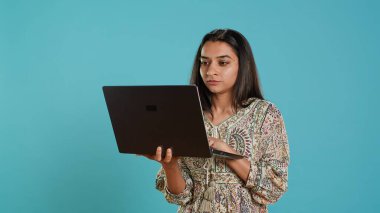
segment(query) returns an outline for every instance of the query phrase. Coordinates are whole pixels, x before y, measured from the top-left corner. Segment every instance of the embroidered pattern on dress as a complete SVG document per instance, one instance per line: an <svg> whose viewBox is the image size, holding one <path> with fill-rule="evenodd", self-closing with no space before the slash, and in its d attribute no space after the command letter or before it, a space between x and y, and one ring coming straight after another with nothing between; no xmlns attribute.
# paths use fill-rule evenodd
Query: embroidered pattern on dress
<svg viewBox="0 0 380 213"><path fill-rule="evenodd" d="M216 126L205 118L203 119L208 136L212 136L217 137L227 143L239 153L247 157L251 161L251 166L247 182L245 183L228 167L225 160L221 158L213 157L209 159L184 157L179 160L183 176L186 182L186 189L180 194L176 195L172 194L167 190L165 174L161 167L157 175L156 182L156 188L163 192L167 201L179 205L178 212L199 212L205 190L208 188L210 182L215 185L215 191L214 198L211 203L211 212L223 212L267 213L267 204L276 202L287 190L289 155L289 149L287 136L283 119L279 110L271 103L267 101L254 98L247 99L248 106L239 110L235 115L233 115Z"/></svg>

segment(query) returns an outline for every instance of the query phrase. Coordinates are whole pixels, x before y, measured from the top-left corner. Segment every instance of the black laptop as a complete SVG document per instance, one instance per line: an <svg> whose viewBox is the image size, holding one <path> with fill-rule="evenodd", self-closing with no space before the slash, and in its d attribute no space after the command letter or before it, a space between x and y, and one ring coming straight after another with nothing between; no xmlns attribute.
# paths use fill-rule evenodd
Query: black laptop
<svg viewBox="0 0 380 213"><path fill-rule="evenodd" d="M120 153L143 154L155 154L157 146L162 146L164 150L171 147L173 150L173 156L196 157L201 157L208 158L214 155L221 157L233 159L243 158L244 156L225 152L213 149L208 145L208 141L203 119L203 115L198 90L195 85L181 85L179 86L104 86L103 91L117 144Z"/></svg>

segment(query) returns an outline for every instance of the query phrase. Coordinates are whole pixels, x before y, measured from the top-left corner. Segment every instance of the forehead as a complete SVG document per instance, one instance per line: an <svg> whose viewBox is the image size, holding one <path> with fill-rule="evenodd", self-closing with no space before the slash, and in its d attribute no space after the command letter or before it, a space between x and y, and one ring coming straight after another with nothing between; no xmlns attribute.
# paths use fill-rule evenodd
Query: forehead
<svg viewBox="0 0 380 213"><path fill-rule="evenodd" d="M232 58L237 58L237 57L233 49L228 43L219 41L207 41L203 46L201 50L201 57L214 58L221 56L227 55L231 57Z"/></svg>

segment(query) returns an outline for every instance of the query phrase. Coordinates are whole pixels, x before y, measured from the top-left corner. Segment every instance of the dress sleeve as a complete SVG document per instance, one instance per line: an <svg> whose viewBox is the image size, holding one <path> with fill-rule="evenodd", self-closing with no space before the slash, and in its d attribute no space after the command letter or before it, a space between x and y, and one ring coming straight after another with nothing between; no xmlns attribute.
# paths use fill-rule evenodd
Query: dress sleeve
<svg viewBox="0 0 380 213"><path fill-rule="evenodd" d="M288 186L288 175L289 153L289 148L287 135L284 122L280 111L272 104L270 104L267 110L257 138L256 138L258 145L257 154L261 155L261 158L255 162L251 159L251 165L249 175L245 186L249 189L253 199L260 204L268 204L276 202L287 190Z"/></svg>
<svg viewBox="0 0 380 213"><path fill-rule="evenodd" d="M166 177L164 169L163 170L162 166L158 172L156 179L156 189L157 189L163 193L165 198L169 203L173 203L182 206L184 206L191 201L192 197L193 182L188 169L186 165L183 163L181 158L177 160L179 164L181 169L182 177L184 178L186 185L184 191L179 194L174 194L169 191L167 185Z"/></svg>

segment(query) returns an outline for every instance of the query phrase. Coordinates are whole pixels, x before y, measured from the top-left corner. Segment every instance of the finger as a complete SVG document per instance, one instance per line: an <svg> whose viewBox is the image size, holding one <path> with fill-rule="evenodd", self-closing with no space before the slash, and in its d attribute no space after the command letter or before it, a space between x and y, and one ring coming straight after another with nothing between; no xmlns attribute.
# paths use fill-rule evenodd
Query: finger
<svg viewBox="0 0 380 213"><path fill-rule="evenodd" d="M166 155L163 161L163 162L168 163L171 161L172 157L172 149L170 148L166 150Z"/></svg>
<svg viewBox="0 0 380 213"><path fill-rule="evenodd" d="M161 161L162 159L162 147L160 146L158 147L157 147L156 151L155 160L157 161Z"/></svg>

